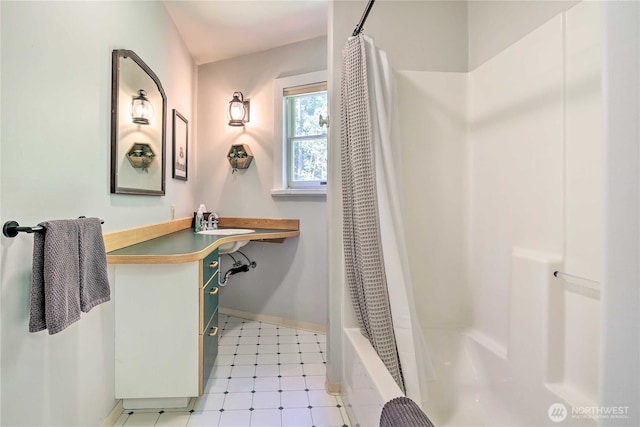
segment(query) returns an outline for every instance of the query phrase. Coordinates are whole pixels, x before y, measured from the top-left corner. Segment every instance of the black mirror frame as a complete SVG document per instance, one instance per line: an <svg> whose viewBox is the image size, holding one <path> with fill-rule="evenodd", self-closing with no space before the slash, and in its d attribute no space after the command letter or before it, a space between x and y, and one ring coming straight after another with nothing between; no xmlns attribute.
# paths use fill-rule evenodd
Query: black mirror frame
<svg viewBox="0 0 640 427"><path fill-rule="evenodd" d="M158 77L134 51L123 49L116 49L112 51L112 82L111 105L111 175L110 188L112 194L151 195L165 195L166 167L166 129L167 101L165 92ZM155 83L162 97L162 124L161 149L162 153L161 160L161 190L150 190L122 187L118 187L116 180L118 159L117 157L118 139L118 108L119 90L120 58L131 58Z"/></svg>

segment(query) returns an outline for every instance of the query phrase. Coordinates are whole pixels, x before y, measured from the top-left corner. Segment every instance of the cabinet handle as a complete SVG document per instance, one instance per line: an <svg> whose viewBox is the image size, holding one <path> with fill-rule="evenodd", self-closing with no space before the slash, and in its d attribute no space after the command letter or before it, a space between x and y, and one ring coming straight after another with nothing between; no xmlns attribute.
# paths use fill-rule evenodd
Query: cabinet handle
<svg viewBox="0 0 640 427"><path fill-rule="evenodd" d="M210 336L212 337L217 335L218 333L218 327L212 327L209 333L209 337Z"/></svg>
<svg viewBox="0 0 640 427"><path fill-rule="evenodd" d="M213 261L209 264L209 268L214 268L218 267L219 262L217 261Z"/></svg>
<svg viewBox="0 0 640 427"><path fill-rule="evenodd" d="M215 295L219 292L219 288L218 287L214 287L209 293L209 295Z"/></svg>

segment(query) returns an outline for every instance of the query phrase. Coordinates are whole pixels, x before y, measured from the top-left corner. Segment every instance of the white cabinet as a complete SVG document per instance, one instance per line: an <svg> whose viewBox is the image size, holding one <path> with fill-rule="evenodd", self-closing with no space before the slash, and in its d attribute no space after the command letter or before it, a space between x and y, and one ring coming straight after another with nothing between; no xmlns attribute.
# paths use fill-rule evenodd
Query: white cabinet
<svg viewBox="0 0 640 427"><path fill-rule="evenodd" d="M189 398L201 395L217 352L217 287L218 277L217 250L201 261L173 264L119 264L115 266L115 315L116 319L115 368L115 380L116 398L124 399L125 408L160 407L187 407Z"/></svg>

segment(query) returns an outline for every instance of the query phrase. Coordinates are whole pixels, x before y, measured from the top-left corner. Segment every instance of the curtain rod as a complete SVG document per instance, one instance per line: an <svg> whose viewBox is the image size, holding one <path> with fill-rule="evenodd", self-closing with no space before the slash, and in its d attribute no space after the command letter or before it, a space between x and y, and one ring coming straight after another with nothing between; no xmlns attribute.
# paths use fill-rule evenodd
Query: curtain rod
<svg viewBox="0 0 640 427"><path fill-rule="evenodd" d="M369 0L369 1L361 18L360 21L354 30L352 36L356 36L362 32L364 24L372 7L375 0Z"/></svg>

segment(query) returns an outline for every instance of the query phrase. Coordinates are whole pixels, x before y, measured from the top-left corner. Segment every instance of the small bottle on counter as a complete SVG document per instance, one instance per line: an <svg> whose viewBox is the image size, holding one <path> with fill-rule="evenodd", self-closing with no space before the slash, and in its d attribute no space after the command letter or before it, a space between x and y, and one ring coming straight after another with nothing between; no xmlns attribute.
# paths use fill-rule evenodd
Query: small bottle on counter
<svg viewBox="0 0 640 427"><path fill-rule="evenodd" d="M195 233L199 232L203 230L204 218L204 212L201 205L198 210L196 214L195 223Z"/></svg>

